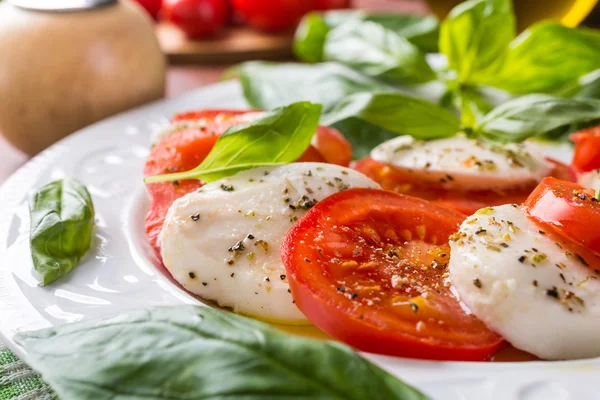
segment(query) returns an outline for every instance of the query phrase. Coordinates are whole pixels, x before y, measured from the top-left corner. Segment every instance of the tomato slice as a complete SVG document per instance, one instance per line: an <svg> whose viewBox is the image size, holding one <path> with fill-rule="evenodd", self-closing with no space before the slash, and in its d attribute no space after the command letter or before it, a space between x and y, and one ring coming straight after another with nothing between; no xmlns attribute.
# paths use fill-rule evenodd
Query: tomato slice
<svg viewBox="0 0 600 400"><path fill-rule="evenodd" d="M574 155L572 163L572 168L578 173L582 173L594 170L600 168L600 126L597 126L574 133L569 138L575 143Z"/></svg>
<svg viewBox="0 0 600 400"><path fill-rule="evenodd" d="M563 181L550 177L543 180L524 203L522 208L529 216L542 223L549 225L557 232L566 238L581 244L596 253L600 253L600 202L594 197L595 193L591 190L572 182ZM600 262L597 266L600 270Z"/></svg>
<svg viewBox="0 0 600 400"><path fill-rule="evenodd" d="M447 266L450 254L448 239L458 228L465 216L451 209L438 206L424 200L380 190L364 189L351 189L334 195L320 202L301 219L287 235L282 246L282 259L286 268L293 297L301 311L317 326L331 335L363 351L406 357L447 360L486 360L502 345L502 339L472 315L466 313L450 290L447 280Z"/></svg>
<svg viewBox="0 0 600 400"><path fill-rule="evenodd" d="M473 191L447 190L435 185L419 182L391 165L379 162L367 157L355 163L352 167L380 184L384 189L425 199L441 205L456 209L458 211L469 215L486 206L494 206L506 204L519 204L526 200L534 187L525 187L508 190L498 191L487 190ZM553 159L548 159L555 166L551 175L573 181L574 177L569 167Z"/></svg>

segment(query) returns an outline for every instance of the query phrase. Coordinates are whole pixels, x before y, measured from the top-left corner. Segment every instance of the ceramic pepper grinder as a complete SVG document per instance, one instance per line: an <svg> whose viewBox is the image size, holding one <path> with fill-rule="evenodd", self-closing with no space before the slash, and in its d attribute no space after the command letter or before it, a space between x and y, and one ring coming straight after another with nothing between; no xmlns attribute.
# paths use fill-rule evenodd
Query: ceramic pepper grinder
<svg viewBox="0 0 600 400"><path fill-rule="evenodd" d="M127 0L10 0L0 3L0 132L15 146L32 156L67 135L103 118L164 96L166 62L157 42L152 21L138 5Z"/></svg>

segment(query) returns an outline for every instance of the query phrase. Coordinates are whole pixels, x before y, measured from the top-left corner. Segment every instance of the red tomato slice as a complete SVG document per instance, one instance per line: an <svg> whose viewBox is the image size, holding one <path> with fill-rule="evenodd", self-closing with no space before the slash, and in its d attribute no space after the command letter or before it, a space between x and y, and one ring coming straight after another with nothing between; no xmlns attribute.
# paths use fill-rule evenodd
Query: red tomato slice
<svg viewBox="0 0 600 400"><path fill-rule="evenodd" d="M465 216L453 210L416 198L379 190L365 189L351 189L334 195L320 202L303 217L287 235L282 246L282 259L286 268L293 297L301 311L317 326L331 335L363 351L406 357L447 360L486 360L502 345L502 339L475 317L466 313L450 290L447 281L447 266L449 259L448 237L456 231Z"/></svg>
<svg viewBox="0 0 600 400"><path fill-rule="evenodd" d="M469 215L486 206L495 206L505 204L519 204L526 200L534 187L529 187L498 191L487 190L475 191L465 191L444 189L438 186L419 182L390 165L378 162L368 157L354 163L353 168L361 172L380 184L384 189L425 199L444 206L450 207ZM573 179L573 175L569 167L555 160L547 159L555 165L552 174L563 179Z"/></svg>
<svg viewBox="0 0 600 400"><path fill-rule="evenodd" d="M571 135L570 138L575 144L574 156L572 163L572 168L578 173L582 173L594 170L600 168L600 126L596 126L588 129L577 132Z"/></svg>
<svg viewBox="0 0 600 400"><path fill-rule="evenodd" d="M595 193L591 189L587 189L575 183L563 181L550 177L544 179L525 201L522 208L529 216L542 223L549 225L557 232L564 237L582 245L596 253L600 253L600 202L594 197ZM600 269L600 263L597 263L598 269Z"/></svg>

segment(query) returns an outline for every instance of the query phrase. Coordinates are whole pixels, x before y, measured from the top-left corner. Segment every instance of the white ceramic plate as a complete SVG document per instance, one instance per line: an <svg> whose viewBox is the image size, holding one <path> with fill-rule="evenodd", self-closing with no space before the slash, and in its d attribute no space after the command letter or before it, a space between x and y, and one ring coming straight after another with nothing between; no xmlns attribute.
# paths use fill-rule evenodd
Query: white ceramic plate
<svg viewBox="0 0 600 400"><path fill-rule="evenodd" d="M146 241L143 227L147 204L147 199L142 180L143 165L149 149L151 133L156 125L166 122L174 113L193 109L215 107L246 108L238 82L228 82L201 89L181 97L161 101L98 123L73 135L34 158L10 178L0 190L0 339L26 361L27 353L12 340L18 331L36 329L103 316L133 308L200 303L160 271L159 265ZM570 362L478 363L436 362L403 359L366 354L372 361L419 388L436 400L583 400L600 398L600 359ZM29 222L27 200L32 191L45 183L64 176L75 176L87 185L93 197L97 213L96 245L80 266L66 278L46 287L38 287L33 274L28 244ZM562 158L569 157L563 150Z"/></svg>

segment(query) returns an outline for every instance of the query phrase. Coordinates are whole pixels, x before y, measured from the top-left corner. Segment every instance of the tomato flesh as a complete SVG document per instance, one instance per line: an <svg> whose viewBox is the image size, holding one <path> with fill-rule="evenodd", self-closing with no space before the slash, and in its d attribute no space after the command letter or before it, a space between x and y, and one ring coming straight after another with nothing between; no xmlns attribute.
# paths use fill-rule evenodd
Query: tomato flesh
<svg viewBox="0 0 600 400"><path fill-rule="evenodd" d="M447 268L450 252L447 238L457 230L465 216L448 208L440 207L423 200L380 190L352 189L334 195L320 202L303 217L286 236L282 248L282 258L287 271L293 297L301 311L317 326L331 335L363 351L407 357L447 360L486 360L497 350L503 340L472 315L466 314L450 290L447 280Z"/></svg>
<svg viewBox="0 0 600 400"><path fill-rule="evenodd" d="M231 12L227 0L163 0L163 12L166 19L178 27L191 39L199 39L211 37L218 33L229 21Z"/></svg>
<svg viewBox="0 0 600 400"><path fill-rule="evenodd" d="M314 9L315 5L315 0L231 0L235 9L244 19L251 26L258 29L271 32L280 31L295 27L295 26L304 14Z"/></svg>
<svg viewBox="0 0 600 400"><path fill-rule="evenodd" d="M466 214L471 214L480 209L487 206L494 206L506 204L519 204L526 200L534 186L498 191L487 190L471 191L466 191L445 189L439 186L420 182L391 165L379 162L367 157L355 163L352 167L380 184L384 189L425 199L440 205L449 207ZM570 180L574 179L569 167L555 160L548 159L554 166L552 174L561 178Z"/></svg>
<svg viewBox="0 0 600 400"><path fill-rule="evenodd" d="M574 157L573 156L572 167L579 174L600 168L600 126L595 127L577 132L571 135L570 138L575 144Z"/></svg>
<svg viewBox="0 0 600 400"><path fill-rule="evenodd" d="M563 181L550 177L543 180L524 203L522 208L529 216L537 221L548 225L562 236L577 243L581 244L593 252L600 253L600 202L594 196L593 190L584 188L576 183ZM600 269L600 262L597 267Z"/></svg>

